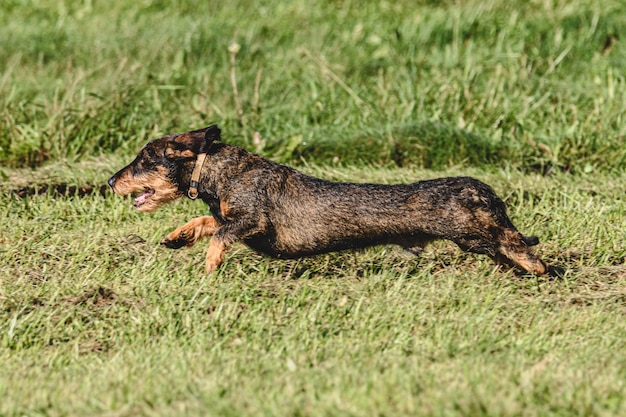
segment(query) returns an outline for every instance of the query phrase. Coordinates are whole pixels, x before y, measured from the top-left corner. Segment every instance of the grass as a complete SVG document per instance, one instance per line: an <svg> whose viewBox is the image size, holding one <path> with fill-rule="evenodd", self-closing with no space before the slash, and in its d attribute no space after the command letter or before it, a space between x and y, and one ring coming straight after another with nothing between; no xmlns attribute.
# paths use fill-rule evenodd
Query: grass
<svg viewBox="0 0 626 417"><path fill-rule="evenodd" d="M540 256L565 268L565 276L557 281L497 271L487 258L464 254L448 243L435 244L420 260L389 247L288 262L261 258L240 245L230 251L225 265L215 276L202 276L205 244L177 252L158 247L158 240L177 225L202 212L201 204L183 200L149 216L134 212L128 199L96 193L82 197L59 197L51 192L22 199L7 193L0 201L7 225L0 234L0 291L3 376L0 383L1 415L71 415L102 414L125 415L240 415L245 414L346 415L525 415L619 415L623 413L626 363L620 353L624 348L625 280L623 236L625 177L589 177L560 174L550 178L503 171L491 174L469 171L492 184L507 200L512 217L522 230L541 235ZM308 167L310 173L339 180L407 181L431 176L433 172L410 169L359 169ZM99 178L90 171L95 164L118 166L114 159L77 165L72 173L49 165L44 177L71 182L73 178ZM595 180L608 185L599 189Z"/></svg>
<svg viewBox="0 0 626 417"><path fill-rule="evenodd" d="M0 5L0 210L4 226L0 233L0 415L268 415L617 416L626 414L626 362L624 358L626 183L624 44L625 10L621 1L317 2L208 2L9 0ZM238 245L229 252L224 267L209 277L202 275L206 242L188 250L172 251L158 246L159 240L176 226L208 211L200 202L181 201L150 215L133 212L130 201L101 188L110 174L128 162L147 138L203 126L219 122L226 140L322 177L345 181L406 182L446 175L472 175L490 184L506 200L512 220L523 232L540 236L539 256L565 269L561 279L537 278L499 270L486 258L463 253L447 242L436 243L419 259L389 246L294 261L270 261ZM230 82L234 70L238 94Z"/></svg>
<svg viewBox="0 0 626 417"><path fill-rule="evenodd" d="M129 155L150 136L220 122L231 142L251 146L254 131L261 132L263 153L297 164L302 158L327 163L336 158L345 163L423 164L423 148L427 148L426 164L438 169L468 161L475 166L509 163L528 170L547 166L576 171L623 170L626 162L623 124L626 93L622 71L626 56L618 35L626 28L624 5L618 0L589 1L529 2L472 1L459 5L404 2L355 4L351 2L327 2L311 7L300 1L255 3L239 1L227 7L209 2L116 2L112 4L48 0L27 8L19 1L5 2L0 15L4 30L1 35L0 68L3 74L0 84L0 160L11 166L38 166L46 161L115 151ZM234 98L230 80L231 69L228 47L233 41L242 46L234 59L239 95ZM415 139L415 131L427 137L453 136L444 152L437 141ZM479 137L486 160L476 159L469 151Z"/></svg>

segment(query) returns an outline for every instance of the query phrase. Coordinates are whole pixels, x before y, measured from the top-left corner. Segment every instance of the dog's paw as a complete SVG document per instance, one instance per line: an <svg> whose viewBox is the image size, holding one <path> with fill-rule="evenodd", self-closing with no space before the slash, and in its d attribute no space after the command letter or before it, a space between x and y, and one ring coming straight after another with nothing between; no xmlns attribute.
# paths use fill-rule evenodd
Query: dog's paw
<svg viewBox="0 0 626 417"><path fill-rule="evenodd" d="M548 276L556 279L560 279L564 277L566 272L565 268L557 266L551 265L547 267L547 272Z"/></svg>
<svg viewBox="0 0 626 417"><path fill-rule="evenodd" d="M207 275L209 275L211 274L218 269L219 265L219 264L214 263L210 262L206 264L205 269Z"/></svg>
<svg viewBox="0 0 626 417"><path fill-rule="evenodd" d="M172 233L167 236L160 241L161 245L171 249L179 249L185 246L189 245L189 241L186 236L186 232L182 232L177 234Z"/></svg>

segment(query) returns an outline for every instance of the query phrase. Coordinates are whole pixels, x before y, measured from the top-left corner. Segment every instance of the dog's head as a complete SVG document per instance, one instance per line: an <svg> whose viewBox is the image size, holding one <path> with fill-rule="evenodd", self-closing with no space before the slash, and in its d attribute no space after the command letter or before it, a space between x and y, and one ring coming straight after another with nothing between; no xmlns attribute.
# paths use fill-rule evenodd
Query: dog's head
<svg viewBox="0 0 626 417"><path fill-rule="evenodd" d="M138 210L147 212L152 211L164 204L183 196L188 184L197 156L208 151L212 143L220 138L220 129L215 125L206 128L179 134L168 135L151 141L142 148L134 161L119 171L109 179L108 183L116 194L124 196L135 192L139 193L134 201L134 205Z"/></svg>

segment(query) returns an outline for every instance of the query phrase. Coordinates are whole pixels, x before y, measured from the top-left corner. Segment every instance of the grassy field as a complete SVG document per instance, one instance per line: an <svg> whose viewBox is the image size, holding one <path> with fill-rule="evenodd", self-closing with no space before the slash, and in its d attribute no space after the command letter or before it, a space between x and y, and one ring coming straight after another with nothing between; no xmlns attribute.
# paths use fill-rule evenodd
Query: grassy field
<svg viewBox="0 0 626 417"><path fill-rule="evenodd" d="M626 8L621 1L429 1L219 2L8 0L0 4L0 210L3 226L0 232L0 416L146 415L441 416L626 416L626 124L625 46ZM157 245L165 233L208 210L201 203L182 200L150 215L135 212L130 199L113 196L104 185L108 176L127 163L147 139L212 124L220 124L226 140L321 177L345 181L406 182L447 175L470 175L489 183L507 203L512 220L525 233L540 236L539 256L565 270L561 279L540 278L497 269L486 257L465 254L448 242L436 243L419 259L391 246L292 261L272 261L236 244L217 274L202 275L206 242L188 250L170 251Z"/></svg>

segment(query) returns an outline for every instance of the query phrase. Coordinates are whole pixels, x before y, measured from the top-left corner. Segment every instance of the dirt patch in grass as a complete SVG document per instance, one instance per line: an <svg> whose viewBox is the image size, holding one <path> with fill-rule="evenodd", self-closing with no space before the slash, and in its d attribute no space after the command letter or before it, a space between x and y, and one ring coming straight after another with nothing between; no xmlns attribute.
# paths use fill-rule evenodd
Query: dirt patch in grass
<svg viewBox="0 0 626 417"><path fill-rule="evenodd" d="M68 300L71 304L78 305L86 305L97 306L102 307L114 303L118 297L116 293L112 290L106 287L99 286L94 288L88 289L84 291L79 295L75 297L68 298Z"/></svg>

